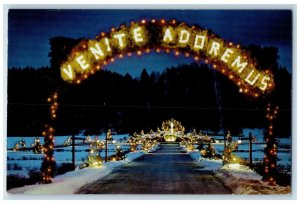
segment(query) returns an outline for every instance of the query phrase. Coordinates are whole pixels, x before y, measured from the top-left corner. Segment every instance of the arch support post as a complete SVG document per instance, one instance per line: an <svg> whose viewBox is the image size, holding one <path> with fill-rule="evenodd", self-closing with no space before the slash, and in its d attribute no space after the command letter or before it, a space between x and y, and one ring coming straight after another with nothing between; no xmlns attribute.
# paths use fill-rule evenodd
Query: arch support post
<svg viewBox="0 0 300 204"><path fill-rule="evenodd" d="M54 155L54 134L55 130L53 126L53 125L46 124L44 130L42 134L44 138L44 144L43 151L45 155L45 157L42 163L41 167L43 179L43 183L48 184L46 183L51 183L55 173L56 166L56 162L53 155ZM58 107L57 98L58 100L58 93L54 92L47 100L48 103L50 103L50 111L51 123L53 124L56 118L56 114Z"/></svg>
<svg viewBox="0 0 300 204"><path fill-rule="evenodd" d="M265 134L265 140L266 144L264 160L264 169L263 180L267 182L268 182L269 185L276 185L276 180L275 178L277 170L277 144L278 144L277 140L274 136L273 132L274 126L273 128L273 123L276 118L279 111L279 107L277 106L273 108L272 108L270 102L267 106L267 111L266 118L268 121L268 126L267 130L268 130Z"/></svg>

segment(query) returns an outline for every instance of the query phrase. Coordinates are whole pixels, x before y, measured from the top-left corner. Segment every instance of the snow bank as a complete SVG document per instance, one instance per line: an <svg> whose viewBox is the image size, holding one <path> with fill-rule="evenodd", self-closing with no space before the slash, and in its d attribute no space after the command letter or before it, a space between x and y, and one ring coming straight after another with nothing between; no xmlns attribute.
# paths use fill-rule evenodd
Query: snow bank
<svg viewBox="0 0 300 204"><path fill-rule="evenodd" d="M197 150L193 150L195 151L189 151L187 152L194 161L198 162L201 157L201 155L199 151Z"/></svg>
<svg viewBox="0 0 300 204"><path fill-rule="evenodd" d="M197 163L198 165L202 167L203 170L217 171L218 170L222 167L223 163L222 162L224 161L220 160L216 160L212 159L201 158Z"/></svg>
<svg viewBox="0 0 300 204"><path fill-rule="evenodd" d="M226 186L232 190L233 194L287 194L291 193L291 189L290 186L284 187L276 185L277 186L271 186L261 180L262 176L258 174L248 167L243 165L237 164L227 164L220 168L220 169L216 174L216 176L222 180Z"/></svg>
<svg viewBox="0 0 300 204"><path fill-rule="evenodd" d="M151 153L156 151L160 148L159 145L155 145L150 149L146 151L149 153Z"/></svg>
<svg viewBox="0 0 300 204"><path fill-rule="evenodd" d="M39 184L27 186L22 187L9 190L8 193L13 194L37 194L41 195L52 194L74 194L80 187L104 177L110 173L116 168L127 163L132 161L137 158L145 154L144 152L140 151L136 152L132 152L128 154L125 160L106 163L102 166L98 168L87 168L66 173L58 176L53 179L53 183L49 184Z"/></svg>
<svg viewBox="0 0 300 204"><path fill-rule="evenodd" d="M142 151L137 151L135 152L131 152L127 154L125 160L126 162L130 162L133 161L133 160L138 158L144 155L146 153Z"/></svg>
<svg viewBox="0 0 300 204"><path fill-rule="evenodd" d="M290 194L291 190L290 186L285 187L277 185L275 186L271 186L266 183L262 181L262 176L257 173L248 167L243 165L237 164L228 164L223 166L222 160L212 160L200 157L197 159L196 152L189 152L192 158L196 160L198 165L203 168L200 170L206 170L215 172L215 176L222 180L225 185L235 194Z"/></svg>
<svg viewBox="0 0 300 204"><path fill-rule="evenodd" d="M195 151L189 151L187 152L196 163L197 165L201 167L201 170L205 170L214 171L219 170L222 166L222 160L219 160L209 159L201 157L201 153L197 150L193 150Z"/></svg>

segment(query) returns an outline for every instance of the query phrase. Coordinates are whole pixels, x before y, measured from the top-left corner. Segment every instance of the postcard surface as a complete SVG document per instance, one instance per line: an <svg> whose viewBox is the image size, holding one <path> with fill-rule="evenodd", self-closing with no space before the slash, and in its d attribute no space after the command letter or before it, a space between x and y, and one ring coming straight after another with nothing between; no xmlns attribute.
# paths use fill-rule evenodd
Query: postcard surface
<svg viewBox="0 0 300 204"><path fill-rule="evenodd" d="M199 10L185 10L81 9L9 9L8 14L8 29L7 130L6 191L11 195L20 194L43 195L102 194L143 194L176 195L181 194L210 195L244 194L287 195L292 193L292 87L292 10Z"/></svg>

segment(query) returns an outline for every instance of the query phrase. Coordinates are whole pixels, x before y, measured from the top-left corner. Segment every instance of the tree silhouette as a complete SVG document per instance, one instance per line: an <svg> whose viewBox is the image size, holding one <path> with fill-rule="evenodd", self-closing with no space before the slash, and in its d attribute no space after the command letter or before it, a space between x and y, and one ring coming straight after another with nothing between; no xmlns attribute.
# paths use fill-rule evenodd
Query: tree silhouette
<svg viewBox="0 0 300 204"><path fill-rule="evenodd" d="M48 106L46 99L59 86L66 87L66 92L60 96L60 102L56 127L56 134L70 134L81 129L87 129L91 132L100 132L112 128L120 132L133 132L143 130L156 129L165 119L174 118L182 122L188 130L197 129L204 129L219 130L221 122L223 128L230 129L233 134L244 127L265 127L264 118L266 104L270 102L270 97L281 109L278 119L279 126L276 130L278 134L287 136L291 134L291 74L284 68L278 66L278 48L263 48L253 45L249 47L261 68L269 68L274 73L276 86L271 95L255 99L244 96L238 92L238 87L231 82L227 77L215 71L208 65L200 63L183 64L176 67L167 68L161 73L154 72L150 73L144 67L139 79L133 79L130 74L122 75L109 71L103 71L97 72L79 86L67 84L61 80L59 73L59 64L65 60L72 48L79 40L70 39L62 37L57 37L50 40L51 49L49 54L51 66L37 69L29 68L9 68L8 73L8 106L7 110L8 124L8 135L39 135L45 122L49 119Z"/></svg>

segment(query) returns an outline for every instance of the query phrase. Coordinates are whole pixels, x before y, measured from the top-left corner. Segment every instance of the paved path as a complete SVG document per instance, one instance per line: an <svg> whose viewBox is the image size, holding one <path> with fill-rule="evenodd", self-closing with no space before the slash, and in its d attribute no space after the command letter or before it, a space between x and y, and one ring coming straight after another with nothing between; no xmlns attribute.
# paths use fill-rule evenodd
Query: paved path
<svg viewBox="0 0 300 204"><path fill-rule="evenodd" d="M76 193L85 194L229 194L231 193L220 180L215 177L211 171L203 171L200 167L196 166L188 154L182 151L178 144L161 144L161 149L153 153L148 154L130 163L115 170L110 174L104 178L98 180L93 183L84 186Z"/></svg>

